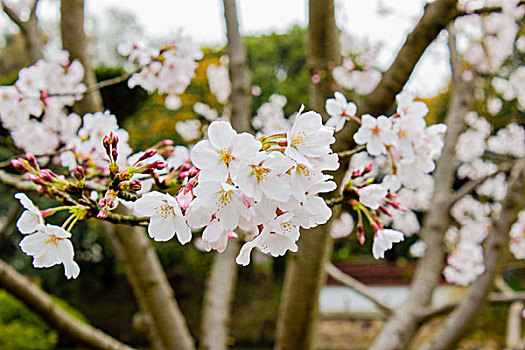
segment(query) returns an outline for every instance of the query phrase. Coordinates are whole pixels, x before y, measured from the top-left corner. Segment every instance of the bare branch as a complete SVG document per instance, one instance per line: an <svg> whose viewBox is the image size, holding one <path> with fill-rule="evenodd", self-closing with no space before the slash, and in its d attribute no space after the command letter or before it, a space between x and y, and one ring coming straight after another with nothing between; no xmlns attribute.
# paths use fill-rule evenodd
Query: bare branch
<svg viewBox="0 0 525 350"><path fill-rule="evenodd" d="M47 323L61 334L67 337L76 343L95 349L133 350L132 348L124 344L104 333L100 330L82 322L71 316L57 306L49 295L44 292L28 279L17 272L2 260L0 260L0 286L10 293L23 303L30 309L41 317Z"/></svg>
<svg viewBox="0 0 525 350"><path fill-rule="evenodd" d="M500 12L502 11L502 7L498 6L494 6L490 7L484 7L477 9L469 11L461 10L458 9L457 14L456 12L455 17L459 17L463 16L476 14L479 15L494 13ZM517 6L525 5L525 0L520 0L522 1L519 1Z"/></svg>
<svg viewBox="0 0 525 350"><path fill-rule="evenodd" d="M388 315L393 313L392 309L374 296L369 288L364 284L350 276L338 269L335 265L330 262L325 264L325 269L329 276L346 286L354 290L358 293L371 301L384 313Z"/></svg>
<svg viewBox="0 0 525 350"><path fill-rule="evenodd" d="M345 151L338 152L337 154L339 158L351 157L351 156L364 150L365 148L365 146L361 145L362 146L357 146L353 149Z"/></svg>
<svg viewBox="0 0 525 350"><path fill-rule="evenodd" d="M420 318L421 322L426 322L432 318L435 317L447 314L454 310L459 304L458 302L451 302L437 307L425 308L420 312ZM505 304L523 301L525 301L525 292L517 292L512 295L509 295L505 293L491 293L487 301L492 304Z"/></svg>
<svg viewBox="0 0 525 350"><path fill-rule="evenodd" d="M26 27L26 22L22 21L12 9L10 9L3 1L1 2L0 2L2 9L11 20L19 27L22 32L24 32L27 30Z"/></svg>

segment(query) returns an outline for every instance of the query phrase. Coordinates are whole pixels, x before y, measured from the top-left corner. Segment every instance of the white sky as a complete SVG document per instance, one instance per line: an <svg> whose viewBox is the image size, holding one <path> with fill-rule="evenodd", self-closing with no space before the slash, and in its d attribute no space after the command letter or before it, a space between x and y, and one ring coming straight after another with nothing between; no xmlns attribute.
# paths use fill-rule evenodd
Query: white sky
<svg viewBox="0 0 525 350"><path fill-rule="evenodd" d="M113 7L120 7L135 14L139 23L146 31L146 36L165 37L182 29L185 34L189 35L200 44L225 44L225 28L221 0L85 0L87 15L102 18L105 11ZM354 35L367 38L372 42L381 42L382 50L379 59L379 65L383 68L387 68L406 36L422 14L423 0L336 0L338 26ZM237 0L241 34L265 34L273 32L285 32L294 25L306 26L308 17L307 0ZM433 96L446 84L449 75L448 60L448 51L442 39L440 44L433 46L431 57L426 57L409 84L421 96ZM42 5L39 9L39 16L47 18L57 18L58 7L57 2L53 5L51 0L42 0ZM391 10L389 15L378 15L380 7Z"/></svg>

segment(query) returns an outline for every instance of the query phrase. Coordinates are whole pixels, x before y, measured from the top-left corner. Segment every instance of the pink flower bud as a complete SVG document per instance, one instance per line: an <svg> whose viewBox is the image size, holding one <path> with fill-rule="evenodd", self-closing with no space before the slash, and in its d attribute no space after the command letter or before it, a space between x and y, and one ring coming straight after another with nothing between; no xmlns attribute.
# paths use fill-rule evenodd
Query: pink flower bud
<svg viewBox="0 0 525 350"><path fill-rule="evenodd" d="M142 185L140 181L138 180L134 180L130 181L130 190L135 191L137 191L141 189L142 187Z"/></svg>
<svg viewBox="0 0 525 350"><path fill-rule="evenodd" d="M364 230L362 225L358 225L357 228L357 236L360 243L362 246L365 242L365 239Z"/></svg>
<svg viewBox="0 0 525 350"><path fill-rule="evenodd" d="M19 158L11 160L11 164L15 169L28 172L29 171L30 171L29 167L29 163L25 160L21 158Z"/></svg>
<svg viewBox="0 0 525 350"><path fill-rule="evenodd" d="M27 176L29 179L29 180L38 185L40 185L44 187L46 187L49 185L40 178L33 174L27 174Z"/></svg>
<svg viewBox="0 0 525 350"><path fill-rule="evenodd" d="M193 198L193 192L185 187L179 191L179 192L176 197L176 199L180 207L185 210L188 208Z"/></svg>
<svg viewBox="0 0 525 350"><path fill-rule="evenodd" d="M109 138L112 146L115 150L117 147L117 146L119 139L117 135L113 132L110 132L110 135Z"/></svg>
<svg viewBox="0 0 525 350"><path fill-rule="evenodd" d="M26 152L25 156L31 166L36 169L39 170L39 166L35 157L35 156L28 152Z"/></svg>
<svg viewBox="0 0 525 350"><path fill-rule="evenodd" d="M80 181L81 180L85 178L85 172L83 167L78 165L77 165L76 169L73 171L73 175L75 178L76 179Z"/></svg>
<svg viewBox="0 0 525 350"><path fill-rule="evenodd" d="M137 162L139 162L143 160L147 159L157 154L157 150L151 149L147 150L146 150L143 155L139 158Z"/></svg>
<svg viewBox="0 0 525 350"><path fill-rule="evenodd" d="M160 161L160 160L146 165L147 167L151 169L155 169L160 170L166 168L168 165L168 163L164 161Z"/></svg>
<svg viewBox="0 0 525 350"><path fill-rule="evenodd" d="M39 173L41 178L46 181L51 182L53 182L57 177L57 175L50 170L48 169L41 169Z"/></svg>

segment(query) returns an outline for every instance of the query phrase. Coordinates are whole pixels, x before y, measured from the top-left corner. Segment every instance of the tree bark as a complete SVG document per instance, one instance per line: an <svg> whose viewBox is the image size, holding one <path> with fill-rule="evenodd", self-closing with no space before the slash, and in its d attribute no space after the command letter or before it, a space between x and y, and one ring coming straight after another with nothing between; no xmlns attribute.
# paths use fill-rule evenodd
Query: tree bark
<svg viewBox="0 0 525 350"><path fill-rule="evenodd" d="M194 349L194 343L184 318L175 300L173 291L168 281L150 240L145 233L143 228L120 225L116 225L113 232L108 232L117 253L119 258L123 260L126 272L140 305L141 310L144 314L150 328L148 333L151 340L155 341L151 344L156 348L175 350L189 350ZM157 337L159 339L151 339Z"/></svg>
<svg viewBox="0 0 525 350"><path fill-rule="evenodd" d="M6 263L0 259L0 286L23 303L30 309L38 315L47 323L61 334L67 337L79 345L86 346L93 349L108 350L132 350L132 348L122 343L88 324L82 322L71 316L57 306L51 297L33 283L26 277L21 275Z"/></svg>
<svg viewBox="0 0 525 350"><path fill-rule="evenodd" d="M298 242L298 252L289 257L285 278L277 327L276 343L275 348L280 350L297 349L312 349L314 345L314 334L318 312L318 302L320 291L326 280L325 264L328 260L332 247L332 240L328 232L328 224L303 232ZM331 88L331 77L327 74L329 63L337 64L340 60L339 32L336 26L333 0L309 0L308 54L308 65L310 70L320 72L322 78L319 83L310 85L310 93L311 109L324 113L325 100L333 95Z"/></svg>
<svg viewBox="0 0 525 350"><path fill-rule="evenodd" d="M41 32L38 26L38 20L36 16L36 12L38 4L38 0L35 0L31 9L29 19L24 22L7 6L2 1L1 5L3 10L7 15L19 28L26 42L26 47L31 63L34 63L42 58L42 49L44 45L44 40Z"/></svg>
<svg viewBox="0 0 525 350"><path fill-rule="evenodd" d="M460 305L448 316L443 325L431 341L424 349L431 350L450 349L460 340L465 330L484 304L494 281L500 259L508 244L510 227L516 221L518 214L525 206L525 172L525 159L517 164L514 174L511 174L511 178L507 195L503 203L502 211L498 220L496 220L490 231L485 251L485 272L477 278L475 282L472 284Z"/></svg>
<svg viewBox="0 0 525 350"><path fill-rule="evenodd" d="M231 240L228 244L227 249L222 253L213 253L215 254L210 275L208 279L207 286L204 297L201 330L203 335L201 349L212 350L222 350L227 349L227 342L230 329L231 317L231 307L233 299L238 272L238 266L234 260L239 251L240 245L237 240Z"/></svg>
<svg viewBox="0 0 525 350"><path fill-rule="evenodd" d="M88 40L84 31L84 0L61 0L61 32L63 49L69 51L71 60L78 59L84 67L84 84L89 87L95 84L96 80L87 49L87 44ZM85 94L84 98L75 105L75 109L78 114L82 115L86 113L92 113L103 110L103 105L101 96L99 91L94 91Z"/></svg>
<svg viewBox="0 0 525 350"><path fill-rule="evenodd" d="M471 86L461 79L461 68L459 64L459 58L455 50L455 43L452 39L449 44L451 53L451 64L453 72L451 99L446 120L448 128L445 137L443 149L434 174L435 182L431 205L425 216L421 233L423 239L427 246L425 254L418 262L412 283L409 297L405 304L398 309L385 325L375 340L370 349L378 350L391 349L403 349L417 328L421 309L428 305L434 289L439 282L445 254L441 243L449 223L447 219L456 168L455 144L464 127L463 118L472 102ZM453 39L453 35L449 36Z"/></svg>
<svg viewBox="0 0 525 350"><path fill-rule="evenodd" d="M239 132L247 132L252 131L250 122L251 118L251 85L252 81L251 74L248 64L246 49L240 35L235 0L223 0L224 8L224 13L227 31L228 46L227 50L229 58L229 72L232 88L232 92L230 97L232 106L231 121L232 126Z"/></svg>

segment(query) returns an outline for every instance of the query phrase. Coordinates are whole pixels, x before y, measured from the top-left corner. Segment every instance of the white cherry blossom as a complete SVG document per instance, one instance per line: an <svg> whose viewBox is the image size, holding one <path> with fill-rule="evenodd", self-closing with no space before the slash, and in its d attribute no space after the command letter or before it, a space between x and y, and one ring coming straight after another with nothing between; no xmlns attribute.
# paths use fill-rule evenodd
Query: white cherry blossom
<svg viewBox="0 0 525 350"><path fill-rule="evenodd" d="M145 193L141 198L134 202L134 209L136 213L143 216L150 217L150 221L148 227L148 232L151 238L157 241L167 241L173 238L175 234L181 244L185 244L191 240L191 231L186 222L176 199L167 193L154 192Z"/></svg>
<svg viewBox="0 0 525 350"><path fill-rule="evenodd" d="M395 139L392 129L392 121L386 117L382 116L375 118L368 114L366 114L361 117L362 124L358 131L355 133L353 137L356 143L360 145L366 145L368 153L375 156L382 154L386 154L386 145L392 145Z"/></svg>
<svg viewBox="0 0 525 350"><path fill-rule="evenodd" d="M347 102L345 96L340 92L335 92L334 94L335 98L326 100L325 108L327 112L331 117L325 124L327 126L334 127L336 132L340 131L343 127L346 121L355 116L357 109L356 105L351 102Z"/></svg>
<svg viewBox="0 0 525 350"><path fill-rule="evenodd" d="M64 264L65 275L68 279L77 277L80 271L79 267L74 260L74 249L70 240L71 234L60 227L48 224L46 225L40 225L37 232L25 237L19 244L23 252L30 256L34 256L33 266L37 268L53 266L57 264Z"/></svg>

